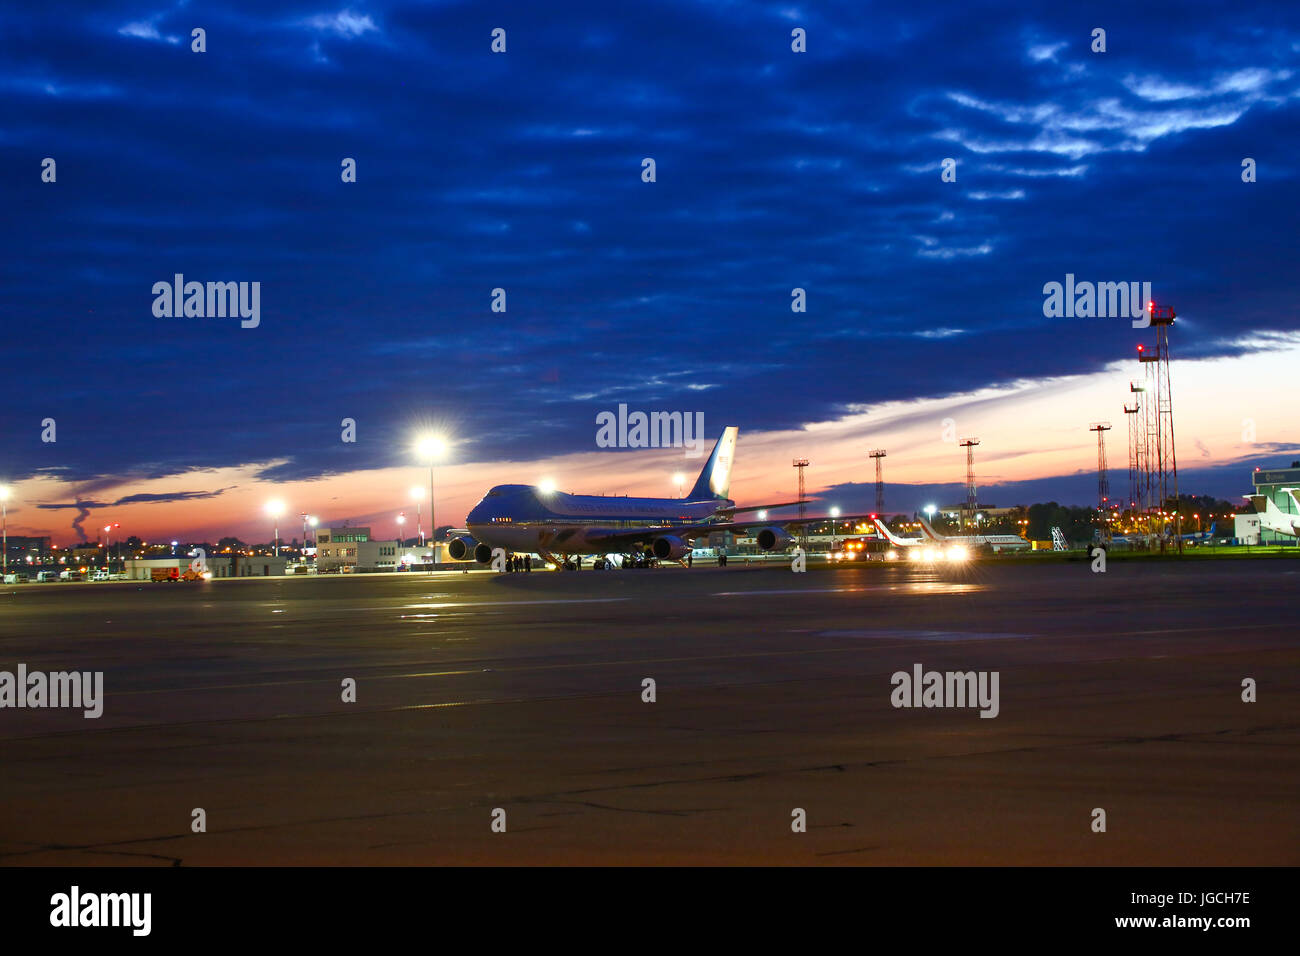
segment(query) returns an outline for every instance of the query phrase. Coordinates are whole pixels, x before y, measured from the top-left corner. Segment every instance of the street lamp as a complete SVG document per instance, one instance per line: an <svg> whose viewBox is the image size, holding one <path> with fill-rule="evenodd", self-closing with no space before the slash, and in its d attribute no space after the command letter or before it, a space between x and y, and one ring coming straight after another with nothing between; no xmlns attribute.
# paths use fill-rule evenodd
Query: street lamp
<svg viewBox="0 0 1300 956"><path fill-rule="evenodd" d="M399 547L403 547L403 538L402 531L406 518L404 512L401 512L396 518L396 523L398 527L398 543Z"/></svg>
<svg viewBox="0 0 1300 956"><path fill-rule="evenodd" d="M831 526L832 539L831 544L831 549L835 550L836 540L835 542L836 528L836 520L841 514L840 508L838 506L830 508L830 515L832 519Z"/></svg>
<svg viewBox="0 0 1300 956"><path fill-rule="evenodd" d="M685 475L680 472L676 472L673 476L673 480L677 487L679 498L684 497L684 490Z"/></svg>
<svg viewBox="0 0 1300 956"><path fill-rule="evenodd" d="M420 458L427 461L429 465L430 529L430 538L433 543L433 563L435 571L439 561L439 557L436 536L436 508L434 484L434 467L437 460L444 456L447 450L447 441L438 435L427 434L418 439L416 446L416 451Z"/></svg>
<svg viewBox="0 0 1300 956"><path fill-rule="evenodd" d="M278 520L285 510L285 504L280 500L276 499L268 502L265 506L265 510L268 516L272 517L274 524L274 554L277 558L279 545L278 536Z"/></svg>
<svg viewBox="0 0 1300 956"><path fill-rule="evenodd" d="M422 489L418 486L412 486L410 490L410 498L415 502L417 510L417 536L419 540L419 545L422 549L425 544L424 534L422 529L421 508L423 493Z"/></svg>
<svg viewBox="0 0 1300 956"><path fill-rule="evenodd" d="M11 493L9 486L0 486L0 512L3 516L3 545L3 570L7 573L7 502Z"/></svg>

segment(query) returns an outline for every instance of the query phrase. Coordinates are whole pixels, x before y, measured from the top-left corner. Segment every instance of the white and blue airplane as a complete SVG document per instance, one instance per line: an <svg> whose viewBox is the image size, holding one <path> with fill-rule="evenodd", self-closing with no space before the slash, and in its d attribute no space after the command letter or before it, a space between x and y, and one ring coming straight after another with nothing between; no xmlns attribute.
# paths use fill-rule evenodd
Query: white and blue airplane
<svg viewBox="0 0 1300 956"><path fill-rule="evenodd" d="M728 495L739 427L726 426L694 486L684 498L640 498L569 494L532 485L510 484L494 486L468 513L465 530L454 531L447 551L452 560L473 560L480 564L490 564L495 547L510 553L534 553L557 565L571 556L625 554L647 551L659 560L683 561L691 550L693 539L727 531L753 534L761 551L783 551L795 542L787 528L801 523L785 519L767 522L764 511L804 503L798 501L738 508ZM735 521L736 513L760 512L756 521ZM805 518L803 524L815 524L832 518ZM853 516L839 516L838 521L852 520Z"/></svg>

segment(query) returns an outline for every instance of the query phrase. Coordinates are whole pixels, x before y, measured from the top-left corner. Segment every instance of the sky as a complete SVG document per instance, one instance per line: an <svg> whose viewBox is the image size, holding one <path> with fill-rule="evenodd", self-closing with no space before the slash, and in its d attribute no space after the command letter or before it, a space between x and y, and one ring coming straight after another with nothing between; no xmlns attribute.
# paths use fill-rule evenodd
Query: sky
<svg viewBox="0 0 1300 956"><path fill-rule="evenodd" d="M599 448L596 416L618 408L702 414L710 441L728 424L741 427L732 497L743 503L790 499L794 457L808 457L808 490L845 510L873 506L871 448L884 448L887 511L962 498L966 456L954 440L974 436L981 502L1096 501L1096 421L1108 421L1113 490L1127 486L1125 413L1138 344L1155 340L1126 317L1048 317L1043 306L1048 282L1150 282L1154 299L1178 311L1170 345L1181 490L1235 500L1249 490L1249 470L1300 459L1296 421L1300 331L1294 295L1300 186L1300 8L1293 3L1014 4L581 3L53 2L0 9L0 311L6 372L0 414L0 482L9 485L8 532L93 540L106 522L147 539L271 538L265 502L283 500L282 534L295 537L302 512L391 534L429 476L411 444L432 430L451 442L435 473L437 524L456 524L491 484L552 479L566 492L675 495L674 472L695 476L703 462L679 450ZM154 286L180 273L189 281L260 283L259 318L157 315Z"/></svg>

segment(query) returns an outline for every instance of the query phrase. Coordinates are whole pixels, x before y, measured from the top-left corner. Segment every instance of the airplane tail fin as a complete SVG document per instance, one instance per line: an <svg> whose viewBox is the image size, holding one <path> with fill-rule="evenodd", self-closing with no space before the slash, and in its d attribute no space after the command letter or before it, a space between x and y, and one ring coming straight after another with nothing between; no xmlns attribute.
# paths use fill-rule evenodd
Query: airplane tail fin
<svg viewBox="0 0 1300 956"><path fill-rule="evenodd" d="M879 532L885 536L890 542L896 546L908 546L916 543L916 540L907 540L896 535L885 525L881 519L877 518L872 520Z"/></svg>
<svg viewBox="0 0 1300 956"><path fill-rule="evenodd" d="M928 520L924 517L919 517L920 523L926 536L937 543L941 543L945 540L944 536L939 535L933 528Z"/></svg>
<svg viewBox="0 0 1300 956"><path fill-rule="evenodd" d="M723 431L695 484L688 496L688 500L727 500L738 433L738 426L726 426Z"/></svg>
<svg viewBox="0 0 1300 956"><path fill-rule="evenodd" d="M1257 513L1273 517L1285 517L1287 513L1282 511L1271 497L1267 495L1251 495L1249 497Z"/></svg>

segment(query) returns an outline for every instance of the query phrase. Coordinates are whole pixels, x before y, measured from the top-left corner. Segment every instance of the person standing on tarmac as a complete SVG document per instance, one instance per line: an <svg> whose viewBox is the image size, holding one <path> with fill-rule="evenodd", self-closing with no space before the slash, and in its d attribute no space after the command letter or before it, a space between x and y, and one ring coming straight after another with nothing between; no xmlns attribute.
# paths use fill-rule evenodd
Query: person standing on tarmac
<svg viewBox="0 0 1300 956"><path fill-rule="evenodd" d="M531 554L526 554L524 557L524 568L525 572L531 572Z"/></svg>

